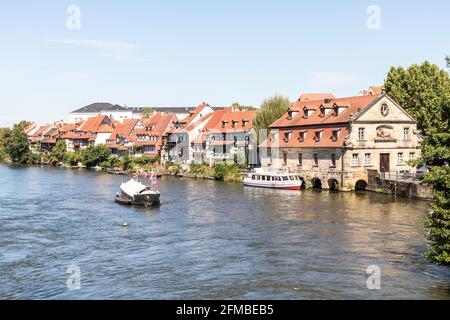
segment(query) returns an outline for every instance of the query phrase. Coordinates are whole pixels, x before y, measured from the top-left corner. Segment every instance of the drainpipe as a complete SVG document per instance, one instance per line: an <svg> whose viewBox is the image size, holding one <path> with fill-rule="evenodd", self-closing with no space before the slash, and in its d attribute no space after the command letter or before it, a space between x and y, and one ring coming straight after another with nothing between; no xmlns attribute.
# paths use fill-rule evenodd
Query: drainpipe
<svg viewBox="0 0 450 320"><path fill-rule="evenodd" d="M346 150L344 149L342 149L341 156L341 188L344 188L344 178L345 166L345 162L344 157L345 159Z"/></svg>

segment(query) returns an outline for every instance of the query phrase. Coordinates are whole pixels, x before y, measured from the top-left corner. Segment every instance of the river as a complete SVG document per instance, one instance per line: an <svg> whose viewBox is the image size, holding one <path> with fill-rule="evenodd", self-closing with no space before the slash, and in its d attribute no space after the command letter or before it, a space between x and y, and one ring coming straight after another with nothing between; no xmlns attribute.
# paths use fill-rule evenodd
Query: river
<svg viewBox="0 0 450 320"><path fill-rule="evenodd" d="M17 167L2 165L0 169L0 299L450 299L450 269L426 263L421 257L425 250L424 219L430 203L371 193L337 193L306 191L286 191L250 188L234 183L164 177L157 184L163 195L163 205L150 209L127 208L114 203L114 196L124 177L88 171L33 167ZM381 290L369 290L367 284L369 266L379 266ZM79 273L79 286L72 287L69 272Z"/></svg>

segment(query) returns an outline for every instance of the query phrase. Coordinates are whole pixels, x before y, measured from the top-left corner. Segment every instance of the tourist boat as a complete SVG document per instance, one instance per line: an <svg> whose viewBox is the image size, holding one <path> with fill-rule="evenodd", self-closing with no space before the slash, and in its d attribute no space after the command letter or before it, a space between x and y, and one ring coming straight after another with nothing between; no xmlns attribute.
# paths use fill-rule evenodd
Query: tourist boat
<svg viewBox="0 0 450 320"><path fill-rule="evenodd" d="M116 195L116 202L120 204L127 205L131 205L148 207L153 206L160 204L161 200L161 196L160 192L152 189L152 187L147 186L134 179L132 179L125 183L122 183L120 187L121 193ZM153 178L152 181L153 184Z"/></svg>
<svg viewBox="0 0 450 320"><path fill-rule="evenodd" d="M246 186L266 188L282 189L293 190L298 190L302 189L305 185L305 181L298 174L294 174L280 171L281 172L264 172L260 170L256 170L255 172L249 173L247 177L244 180L244 185Z"/></svg>

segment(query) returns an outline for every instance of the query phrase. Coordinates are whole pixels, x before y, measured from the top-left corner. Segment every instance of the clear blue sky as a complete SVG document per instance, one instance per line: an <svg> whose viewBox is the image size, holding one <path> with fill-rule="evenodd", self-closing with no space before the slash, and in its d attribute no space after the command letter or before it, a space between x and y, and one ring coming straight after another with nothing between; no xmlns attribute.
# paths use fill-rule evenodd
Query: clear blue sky
<svg viewBox="0 0 450 320"><path fill-rule="evenodd" d="M66 118L68 113L76 108L97 101L125 104L129 106L195 106L205 100L213 105L226 106L234 102L257 106L267 97L277 93L294 100L303 92L332 92L339 96L349 96L370 85L381 85L390 66L406 66L426 59L443 67L445 54L450 54L450 1L384 1L379 0L307 1L200 0L180 1L49 1L18 1L2 2L0 6L0 33L2 44L0 51L0 126L8 126L21 119L34 120L41 123ZM69 30L66 25L68 7L73 4L81 8L81 30ZM367 29L367 7L374 4L381 8L381 30Z"/></svg>

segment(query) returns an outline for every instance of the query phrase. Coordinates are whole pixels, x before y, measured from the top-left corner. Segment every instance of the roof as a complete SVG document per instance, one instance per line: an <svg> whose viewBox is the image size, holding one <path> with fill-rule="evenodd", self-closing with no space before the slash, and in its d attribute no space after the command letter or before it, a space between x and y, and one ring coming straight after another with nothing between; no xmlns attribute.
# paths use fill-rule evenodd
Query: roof
<svg viewBox="0 0 450 320"><path fill-rule="evenodd" d="M177 118L175 114L169 113L165 113L157 112L151 117L147 119L142 120L145 129L142 133L140 130L137 134L144 134L161 136L165 135L170 128L172 123L176 122Z"/></svg>
<svg viewBox="0 0 450 320"><path fill-rule="evenodd" d="M101 102L97 102L83 107L72 112L73 113L100 113L103 111L128 111L128 108L123 107L119 105L114 105L110 103Z"/></svg>
<svg viewBox="0 0 450 320"><path fill-rule="evenodd" d="M341 98L328 101L320 100L312 101L296 102L291 106L290 111L297 112L293 117L289 117L289 112L285 113L282 117L273 123L270 127L273 128L292 127L330 124L347 123L351 120L352 117L362 112L373 103L381 97L379 96L357 96L355 97ZM338 106L340 110L336 117L331 111L323 117L321 116L320 107L322 106L328 109ZM304 116L304 110L305 108L313 112L306 119Z"/></svg>
<svg viewBox="0 0 450 320"><path fill-rule="evenodd" d="M114 139L119 135L125 137L129 137L132 133L134 129L139 122L139 120L137 119L124 119L123 123L118 124L112 133L109 139Z"/></svg>
<svg viewBox="0 0 450 320"><path fill-rule="evenodd" d="M304 130L300 129L294 130L288 130L284 129L279 131L277 135L277 141L273 141L273 136L271 135L259 146L262 147L296 148L314 148L318 147L323 148L336 148L343 147L347 136L349 135L349 126L335 126L337 127L319 128L311 128ZM322 134L319 140L315 140L316 132ZM333 139L333 132L338 132L338 135L337 139ZM300 141L300 133L304 133L304 140ZM285 134L290 134L290 139L286 140Z"/></svg>
<svg viewBox="0 0 450 320"><path fill-rule="evenodd" d="M256 111L236 111L234 112L223 112L220 120L216 122L214 126L208 128L209 131L213 130L223 132L247 132L252 130L253 126L252 122L256 116ZM245 126L243 125L245 121Z"/></svg>
<svg viewBox="0 0 450 320"><path fill-rule="evenodd" d="M82 131L94 133L100 132L103 133L111 132L112 133L115 127L114 125L109 118L105 115L100 115L95 117L89 118L84 122L77 128L77 131Z"/></svg>
<svg viewBox="0 0 450 320"><path fill-rule="evenodd" d="M190 114L186 117L178 122L183 123L184 123L187 125L188 125L194 120L197 115L201 114L201 113L206 107L210 107L208 103L203 102L203 103L196 107L194 110L190 111Z"/></svg>
<svg viewBox="0 0 450 320"><path fill-rule="evenodd" d="M304 94L303 94L299 97L298 102L309 101L313 101L329 99L333 99L335 98L334 94L330 93L306 93Z"/></svg>

